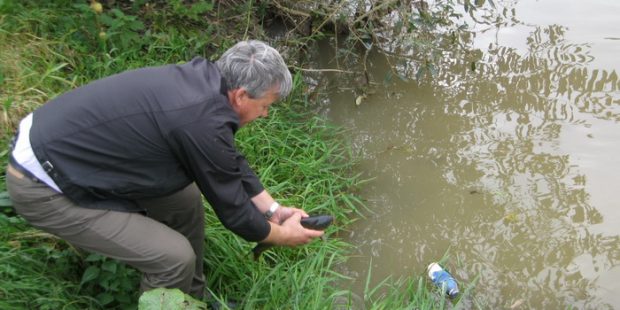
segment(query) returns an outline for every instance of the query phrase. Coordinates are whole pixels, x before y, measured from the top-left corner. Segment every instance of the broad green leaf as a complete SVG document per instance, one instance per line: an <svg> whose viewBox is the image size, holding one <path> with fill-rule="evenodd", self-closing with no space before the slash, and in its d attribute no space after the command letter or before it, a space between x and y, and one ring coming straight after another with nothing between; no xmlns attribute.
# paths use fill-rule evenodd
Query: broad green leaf
<svg viewBox="0 0 620 310"><path fill-rule="evenodd" d="M102 305L106 305L114 301L114 297L111 294L107 293L104 292L97 295L97 299Z"/></svg>
<svg viewBox="0 0 620 310"><path fill-rule="evenodd" d="M106 261L102 264L101 268L102 270L107 271L114 274L116 273L118 264L114 261Z"/></svg>
<svg viewBox="0 0 620 310"><path fill-rule="evenodd" d="M185 298L183 292L178 289L169 289L159 288L157 289L151 290L144 293L142 295L139 299L138 309L148 310L153 309L183 309L180 307L183 303Z"/></svg>
<svg viewBox="0 0 620 310"><path fill-rule="evenodd" d="M102 23L107 26L112 26L114 23L115 19L111 17L107 14L102 14L100 18Z"/></svg>
<svg viewBox="0 0 620 310"><path fill-rule="evenodd" d="M94 266L89 266L85 271L82 277L82 279L80 285L82 285L95 279L99 276L100 272L100 270L98 267Z"/></svg>
<svg viewBox="0 0 620 310"><path fill-rule="evenodd" d="M139 299L138 310L152 310L156 309L177 310L192 310L207 309L206 304L194 299L188 295L185 294L178 289L157 288L143 293Z"/></svg>
<svg viewBox="0 0 620 310"><path fill-rule="evenodd" d="M121 18L125 17L125 14L120 10L116 8L114 8L109 11L114 14L115 16L116 14L116 17L120 19Z"/></svg>
<svg viewBox="0 0 620 310"><path fill-rule="evenodd" d="M118 278L108 284L108 288L110 291L117 292L119 289L120 283L118 279Z"/></svg>
<svg viewBox="0 0 620 310"><path fill-rule="evenodd" d="M97 284L106 290L106 291L110 290L110 279L108 278L104 278L106 279L98 279Z"/></svg>

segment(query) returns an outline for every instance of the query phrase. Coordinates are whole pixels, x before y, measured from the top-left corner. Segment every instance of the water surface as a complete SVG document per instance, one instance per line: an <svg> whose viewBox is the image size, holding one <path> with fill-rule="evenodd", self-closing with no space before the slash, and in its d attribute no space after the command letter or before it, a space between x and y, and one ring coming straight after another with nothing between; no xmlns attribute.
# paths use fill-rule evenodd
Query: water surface
<svg viewBox="0 0 620 310"><path fill-rule="evenodd" d="M480 277L473 295L466 296L465 306L498 309L521 303L521 309L611 309L620 307L620 84L618 78L620 47L620 1L598 1L523 0L496 4L507 9L500 24L478 24L470 45L480 51L467 53L452 49L446 50L437 76L417 82L392 81L390 85L378 87L360 106L355 105L356 92L350 88L353 82L338 77L330 81L332 88L322 110L332 121L346 128L355 150L362 157L357 169L372 179L361 194L374 213L354 225L346 238L357 247L344 272L356 278L353 289L362 292L368 268L372 267L374 284L388 276L421 275L429 263L449 253L447 266L462 284ZM381 83L388 70L384 56L371 52L369 69L373 80ZM328 47L322 49L325 65L333 67L334 63Z"/></svg>

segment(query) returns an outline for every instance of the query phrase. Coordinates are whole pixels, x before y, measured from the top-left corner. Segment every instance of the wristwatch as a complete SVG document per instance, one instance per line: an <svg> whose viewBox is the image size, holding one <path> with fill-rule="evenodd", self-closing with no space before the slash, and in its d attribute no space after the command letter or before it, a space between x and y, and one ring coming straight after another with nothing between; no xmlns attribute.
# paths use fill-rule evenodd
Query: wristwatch
<svg viewBox="0 0 620 310"><path fill-rule="evenodd" d="M268 211L265 212L264 215L268 220L272 218L275 213L280 206L280 205L278 202L274 201L271 205Z"/></svg>

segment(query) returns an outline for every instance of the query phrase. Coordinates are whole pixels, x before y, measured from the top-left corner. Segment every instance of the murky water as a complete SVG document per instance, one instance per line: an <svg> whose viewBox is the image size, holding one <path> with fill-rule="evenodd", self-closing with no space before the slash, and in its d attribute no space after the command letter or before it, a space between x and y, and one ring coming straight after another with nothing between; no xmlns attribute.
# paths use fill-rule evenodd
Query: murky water
<svg viewBox="0 0 620 310"><path fill-rule="evenodd" d="M420 83L399 81L378 90L358 106L354 104L355 96L345 83L331 82L335 87L322 111L334 122L346 128L361 159L357 169L372 179L361 194L374 213L352 227L348 238L357 248L346 268L345 273L357 278L353 289L362 292L368 268L372 266L374 283L388 276L420 275L429 263L449 253L448 267L463 284L480 277L466 306L505 310L521 302L520 309L611 309L620 307L620 84L618 77L620 48L620 2L613 0L603 1L522 0L495 4L507 7L504 16L507 23L480 25L472 43L480 53L463 53L447 50L438 76ZM388 69L384 57L370 54L372 79L381 82ZM330 58L327 46L323 51L326 59Z"/></svg>

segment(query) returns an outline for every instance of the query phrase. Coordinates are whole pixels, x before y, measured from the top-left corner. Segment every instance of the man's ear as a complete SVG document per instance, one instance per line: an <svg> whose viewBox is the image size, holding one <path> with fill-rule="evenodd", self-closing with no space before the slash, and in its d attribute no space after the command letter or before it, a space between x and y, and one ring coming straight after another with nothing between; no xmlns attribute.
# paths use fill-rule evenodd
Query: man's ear
<svg viewBox="0 0 620 310"><path fill-rule="evenodd" d="M246 90L243 88L236 88L238 89L229 90L228 93L229 100L233 106L239 106L246 102L247 97L248 99L248 94Z"/></svg>

